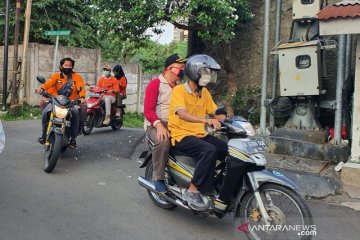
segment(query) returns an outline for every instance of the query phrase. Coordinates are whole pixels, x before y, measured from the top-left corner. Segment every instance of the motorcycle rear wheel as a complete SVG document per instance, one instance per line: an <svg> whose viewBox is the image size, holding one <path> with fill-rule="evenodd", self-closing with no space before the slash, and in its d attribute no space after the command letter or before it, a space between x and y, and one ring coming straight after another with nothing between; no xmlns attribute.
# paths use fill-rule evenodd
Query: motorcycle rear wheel
<svg viewBox="0 0 360 240"><path fill-rule="evenodd" d="M62 135L54 133L52 133L49 138L50 144L48 150L45 150L44 159L44 163L43 167L44 171L48 173L52 172L55 167L61 151L62 145Z"/></svg>
<svg viewBox="0 0 360 240"><path fill-rule="evenodd" d="M83 127L82 128L82 132L84 135L88 135L92 132L94 125L94 121L95 115L91 113L87 113L85 119L85 123Z"/></svg>
<svg viewBox="0 0 360 240"><path fill-rule="evenodd" d="M311 212L305 200L296 192L289 188L275 184L269 183L260 187L260 194L268 214L273 220L269 228L264 230L260 228L266 227L259 210L253 193L249 192L243 197L235 212L234 220L235 236L239 236L244 237L244 233L248 239L275 239L279 240L283 239L288 240L293 239L308 240L312 239L312 235L316 235L312 228L308 232L306 227L313 227L313 221ZM294 226L300 226L301 230L304 230L304 235L301 236L301 233L294 230ZM285 229L278 231L274 230L277 226L281 226ZM270 197L272 204L265 196Z"/></svg>
<svg viewBox="0 0 360 240"><path fill-rule="evenodd" d="M147 190L148 193L151 199L155 205L159 207L167 210L171 210L177 207L177 206L169 202L162 198L160 197L162 196L149 190ZM147 166L145 172L145 179L152 182L153 168L153 166L152 161L150 161Z"/></svg>

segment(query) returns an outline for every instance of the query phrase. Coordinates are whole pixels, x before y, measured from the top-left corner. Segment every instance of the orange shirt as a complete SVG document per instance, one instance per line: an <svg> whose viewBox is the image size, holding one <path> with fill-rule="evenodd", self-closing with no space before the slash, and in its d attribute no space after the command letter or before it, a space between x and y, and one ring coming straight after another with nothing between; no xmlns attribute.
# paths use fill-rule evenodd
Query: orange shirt
<svg viewBox="0 0 360 240"><path fill-rule="evenodd" d="M51 76L51 78L42 85L41 88L46 91L53 91L48 89L54 88L54 90L52 94L56 96L59 93L57 93L61 88L67 81L67 78L61 73L56 73ZM82 75L80 75L76 73L72 73L73 86L72 91L72 92L69 97L70 100L76 100L74 99L85 97L85 88L83 80L81 76ZM78 91L81 87L81 90L78 95Z"/></svg>
<svg viewBox="0 0 360 240"><path fill-rule="evenodd" d="M120 91L119 92L126 95L127 80L125 76L121 77L118 81L117 79L118 82Z"/></svg>
<svg viewBox="0 0 360 240"><path fill-rule="evenodd" d="M116 93L103 93L106 95L116 96L117 95L115 94L120 92L119 85L115 77L112 76L111 78L101 77L98 82L97 85L99 87L101 87L109 91L110 90L112 90Z"/></svg>

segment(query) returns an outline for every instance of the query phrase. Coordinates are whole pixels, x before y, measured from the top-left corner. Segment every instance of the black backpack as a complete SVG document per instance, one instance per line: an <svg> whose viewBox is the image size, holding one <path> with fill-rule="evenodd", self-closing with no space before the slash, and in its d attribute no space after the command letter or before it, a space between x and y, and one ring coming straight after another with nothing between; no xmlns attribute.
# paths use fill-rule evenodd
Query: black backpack
<svg viewBox="0 0 360 240"><path fill-rule="evenodd" d="M72 91L73 85L72 75L70 75L67 80L67 81L58 91L58 95L63 95L67 97L69 97L71 94L73 90Z"/></svg>

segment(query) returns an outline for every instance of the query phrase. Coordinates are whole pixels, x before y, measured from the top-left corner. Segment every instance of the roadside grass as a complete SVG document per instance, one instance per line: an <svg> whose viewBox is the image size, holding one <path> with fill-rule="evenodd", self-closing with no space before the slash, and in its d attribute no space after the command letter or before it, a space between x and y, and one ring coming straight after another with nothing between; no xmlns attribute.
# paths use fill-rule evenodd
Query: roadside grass
<svg viewBox="0 0 360 240"><path fill-rule="evenodd" d="M124 120L123 125L124 127L135 128L143 128L144 117L143 114L134 113L130 112L126 112L125 117L124 115Z"/></svg>
<svg viewBox="0 0 360 240"><path fill-rule="evenodd" d="M0 113L0 120L8 121L25 120L41 119L41 109L38 107L34 107L26 105L24 105L23 111L21 114L17 115L10 115L9 113L1 115ZM130 112L126 112L124 119L123 125L124 127L135 128L143 128L144 117L143 114L141 114Z"/></svg>
<svg viewBox="0 0 360 240"><path fill-rule="evenodd" d="M38 107L32 107L24 104L22 113L17 115L12 115L8 113L6 114L0 115L0 120L9 121L22 120L26 120L41 119L41 109Z"/></svg>

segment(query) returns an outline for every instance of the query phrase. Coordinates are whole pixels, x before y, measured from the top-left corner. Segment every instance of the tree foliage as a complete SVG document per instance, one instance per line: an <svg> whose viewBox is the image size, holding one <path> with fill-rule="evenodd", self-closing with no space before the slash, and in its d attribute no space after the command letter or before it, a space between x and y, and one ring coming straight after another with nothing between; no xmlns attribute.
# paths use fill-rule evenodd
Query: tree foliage
<svg viewBox="0 0 360 240"><path fill-rule="evenodd" d="M150 73L158 73L163 71L165 61L167 57L177 52L181 57L186 57L187 53L187 41L173 42L167 45L162 45L153 41L147 40L146 46L139 49L137 53L132 60L134 62L142 62L144 71Z"/></svg>
<svg viewBox="0 0 360 240"><path fill-rule="evenodd" d="M149 28L153 28L154 32L162 32L158 25L166 22L170 22L180 29L193 30L198 31L199 35L205 39L217 42L224 40L232 39L235 35L234 30L239 21L250 19L252 16L248 8L247 0L231 0L227 1L221 0L133 0L121 0L117 1L111 0L93 0L94 7L99 15L96 17L100 26L108 31L121 32L123 37L133 39L136 41L149 38L145 31Z"/></svg>
<svg viewBox="0 0 360 240"><path fill-rule="evenodd" d="M29 41L47 44L51 44L55 43L55 36L44 36L44 30L59 30L64 29L71 30L71 35L60 37L60 44L65 46L82 47L88 47L99 46L98 37L94 23L96 22L92 14L92 8L90 8L88 0L64 0L60 1L54 0L43 0L39 1L33 1L32 6L30 37ZM9 35L10 43L13 43L15 22L15 0L11 0ZM21 1L22 3L21 9L20 30L20 42L22 42L23 29L24 23L25 1ZM0 3L0 13L5 14L5 0ZM0 25L3 30L5 25L4 16L0 20ZM4 42L4 35L0 35L1 42Z"/></svg>

